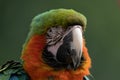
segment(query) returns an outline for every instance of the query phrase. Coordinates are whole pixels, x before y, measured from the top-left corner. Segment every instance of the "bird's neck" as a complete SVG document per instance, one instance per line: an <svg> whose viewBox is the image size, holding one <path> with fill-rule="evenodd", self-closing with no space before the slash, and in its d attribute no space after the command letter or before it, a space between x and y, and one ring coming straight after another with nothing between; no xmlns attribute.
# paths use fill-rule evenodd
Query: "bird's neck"
<svg viewBox="0 0 120 80"><path fill-rule="evenodd" d="M83 80L83 76L87 75L89 74L90 60L87 50L87 48L85 47L85 43L83 47L83 52L84 54L82 55L86 56L85 59L86 57L86 62L81 66L83 67L79 67L76 71L68 70L63 70L57 71L52 68L44 63L44 62L41 57L43 49L44 49L46 42L45 36L43 35L34 35L36 36L32 36L30 40L28 42L24 48L26 49L23 49L22 55L21 59L22 58L24 62L24 68L27 73L28 73L31 78L31 80L48 80L45 78L51 77L55 77L55 79L53 80Z"/></svg>

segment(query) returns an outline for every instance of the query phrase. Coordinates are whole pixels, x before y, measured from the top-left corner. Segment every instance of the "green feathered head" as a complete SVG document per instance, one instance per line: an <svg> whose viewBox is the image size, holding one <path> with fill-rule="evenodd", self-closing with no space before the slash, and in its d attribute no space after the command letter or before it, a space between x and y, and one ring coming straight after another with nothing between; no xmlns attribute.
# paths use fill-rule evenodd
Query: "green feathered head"
<svg viewBox="0 0 120 80"><path fill-rule="evenodd" d="M47 11L40 14L34 17L31 23L31 28L25 43L24 45L28 42L32 35L33 36L37 34L42 35L40 34L45 34L49 28L54 27L60 27L58 26L65 28L69 27L70 26L77 25L81 25L83 30L84 31L86 27L87 21L86 17L82 14L72 9L52 9L54 10Z"/></svg>
<svg viewBox="0 0 120 80"><path fill-rule="evenodd" d="M31 27L30 35L37 34L42 34L46 32L50 27L59 27L57 26L65 27L65 28L72 25L80 25L84 28L82 29L85 30L87 22L86 17L82 14L71 9L53 9L55 10L51 10L38 15L33 18L31 25L32 29Z"/></svg>

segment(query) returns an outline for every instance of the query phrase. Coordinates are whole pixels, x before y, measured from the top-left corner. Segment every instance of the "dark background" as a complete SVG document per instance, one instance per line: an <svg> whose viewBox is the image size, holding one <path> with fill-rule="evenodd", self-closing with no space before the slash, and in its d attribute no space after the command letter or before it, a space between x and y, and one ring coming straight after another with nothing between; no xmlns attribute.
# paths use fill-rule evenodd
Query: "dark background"
<svg viewBox="0 0 120 80"><path fill-rule="evenodd" d="M59 8L71 8L76 10L82 13L87 17L88 21L87 30L86 28L85 37L87 42L87 46L89 50L89 53L92 59L92 65L91 72L95 78L95 80L119 80L120 78L120 30L120 5L118 0L0 0L0 64L1 64L8 60L20 60L20 58L22 46L27 36L29 29L32 18L36 15L47 10Z"/></svg>

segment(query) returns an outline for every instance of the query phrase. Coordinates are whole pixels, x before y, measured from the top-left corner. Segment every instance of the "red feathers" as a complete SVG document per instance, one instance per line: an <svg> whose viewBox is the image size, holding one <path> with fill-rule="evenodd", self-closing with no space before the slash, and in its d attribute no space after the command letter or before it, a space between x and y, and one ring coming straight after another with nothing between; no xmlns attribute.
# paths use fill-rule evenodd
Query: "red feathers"
<svg viewBox="0 0 120 80"><path fill-rule="evenodd" d="M32 36L32 37L29 41L27 45L25 47L24 51L22 52L23 56L22 54L22 58L24 61L24 68L29 75L30 75L31 79L32 80L47 80L49 76L50 78L51 76L54 77L55 80L82 80L83 76L91 74L89 73L89 69L91 66L91 62L87 49L85 45L85 41L84 40L83 49L83 55L85 59L85 60L82 65L82 66L79 67L76 71L72 70L63 70L65 69L58 71L55 70L49 66L45 64L44 63L44 62L41 57L41 55L46 43L46 40L44 35L34 35L36 36Z"/></svg>

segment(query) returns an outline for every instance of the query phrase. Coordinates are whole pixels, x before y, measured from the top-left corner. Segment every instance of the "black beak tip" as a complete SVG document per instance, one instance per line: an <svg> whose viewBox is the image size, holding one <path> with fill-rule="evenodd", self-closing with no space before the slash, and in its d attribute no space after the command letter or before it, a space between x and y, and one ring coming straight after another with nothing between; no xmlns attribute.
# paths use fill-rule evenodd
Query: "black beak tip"
<svg viewBox="0 0 120 80"><path fill-rule="evenodd" d="M77 63L79 64L75 64L77 65L73 67L74 72L76 69L77 71L78 66L79 68L80 63Z"/></svg>

